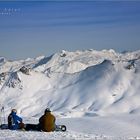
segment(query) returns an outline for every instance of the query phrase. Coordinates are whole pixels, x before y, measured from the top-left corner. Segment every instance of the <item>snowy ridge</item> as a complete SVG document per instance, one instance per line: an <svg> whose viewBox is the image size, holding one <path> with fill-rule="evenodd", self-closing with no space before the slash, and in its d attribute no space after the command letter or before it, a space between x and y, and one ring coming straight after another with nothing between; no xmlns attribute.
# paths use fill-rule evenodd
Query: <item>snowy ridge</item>
<svg viewBox="0 0 140 140"><path fill-rule="evenodd" d="M27 110L32 110L38 113L31 113L30 115L35 116L39 113L40 108L42 112L46 106L51 107L54 111L58 112L62 110L66 112L73 111L80 111L83 116L85 112L93 112L93 114L104 115L114 114L116 110L120 113L138 113L140 108L139 97L139 92L140 87L138 83L140 78L139 74L140 64L140 51L129 53L121 54L117 53L113 50L105 50L101 51L89 50L84 51L68 52L63 50L62 52L53 55L49 57L42 56L35 59L29 59L12 62L6 61L1 67L1 87L0 96L4 95L0 102L2 104L7 107L7 111L12 107L19 108L20 112L24 112L23 114L27 116L29 115L29 113ZM37 109L30 109L32 103L36 103L35 108ZM24 65L25 71L20 70ZM12 96L16 96L14 95L18 95L13 100ZM21 101L25 105L21 106ZM26 73L26 69L28 70L28 74ZM8 94L5 97L4 94ZM15 93L12 95L13 91Z"/></svg>
<svg viewBox="0 0 140 140"><path fill-rule="evenodd" d="M89 127L91 129L94 123L96 126L94 132L103 133L103 137L106 135L110 135L115 136L115 133L127 136L136 136L139 132L140 126L136 126L139 122L137 118L140 114L140 83L139 85L140 77L140 50L134 52L118 53L113 50L106 50L98 51L89 49L91 50L71 52L65 51L59 52L48 57L42 56L33 59L29 58L25 60L13 61L9 61L2 58L0 62L0 104L5 107L5 116L10 112L11 108L17 108L19 114L23 117L39 117L43 114L45 107L50 107L57 118L60 118L60 123L63 123L70 127L70 130L82 133L89 132ZM80 123L85 126L86 118L92 118L87 120L92 123L86 128L79 131L77 127L71 128L74 123L79 127ZM126 128L131 126L129 115L134 115L134 126L130 129ZM120 117L114 120L114 115L126 115L126 117L122 117L123 121L120 121ZM90 132L92 135L88 138L96 138L95 133ZM103 124L106 125L105 121L107 121L109 126L108 127L102 126ZM125 130L121 134L119 131L121 128ZM117 122L119 124L114 127L113 124ZM98 122L98 118L103 123L101 124ZM72 136L68 136L68 139L74 136L74 133ZM69 120L73 124L68 124ZM84 138L84 134L82 134L81 138ZM128 121L124 120L129 117ZM79 118L79 122L75 121ZM96 118L96 121L91 119ZM108 120L111 118L112 122ZM113 132L106 132L113 130ZM78 135L77 139L81 137ZM103 127L102 131L100 127ZM103 139L99 136L98 138Z"/></svg>

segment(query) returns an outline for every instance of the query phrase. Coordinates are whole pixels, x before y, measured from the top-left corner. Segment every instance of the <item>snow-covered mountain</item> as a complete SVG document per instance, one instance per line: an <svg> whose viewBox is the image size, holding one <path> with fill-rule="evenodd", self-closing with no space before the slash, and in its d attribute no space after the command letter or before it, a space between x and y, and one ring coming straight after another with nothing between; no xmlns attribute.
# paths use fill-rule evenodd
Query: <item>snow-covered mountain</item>
<svg viewBox="0 0 140 140"><path fill-rule="evenodd" d="M72 52L64 51L54 54L48 57L42 56L33 59L29 58L25 60L13 61L9 61L2 57L0 57L0 104L5 107L6 115L10 112L11 108L17 108L19 113L23 116L30 117L37 117L41 115L46 107L50 107L56 114L57 116L70 117L93 116L99 115L100 116L108 116L112 114L120 114L124 113L135 114L140 114L140 83L139 85L140 77L140 50L133 52L122 53L118 53L113 50L106 50L98 51L90 49L90 50Z"/></svg>
<svg viewBox="0 0 140 140"><path fill-rule="evenodd" d="M46 107L50 107L56 117L56 124L63 124L67 126L68 131L64 133L53 132L49 133L37 132L27 132L4 130L0 130L0 139L5 139L9 140L13 139L28 140L36 139L67 140L76 139L92 140L96 139L105 140L135 140L140 139L140 83L139 85L140 77L140 50L133 52L118 53L113 50L106 50L98 51L90 49L90 50L71 52L65 51L59 52L48 57L42 56L35 58L27 58L26 60L10 61L1 56L0 59L0 123L6 123L6 118L12 108L16 108L18 110L18 114L22 116L24 123L38 123L38 118L43 114ZM4 111L3 113L2 107L4 107Z"/></svg>

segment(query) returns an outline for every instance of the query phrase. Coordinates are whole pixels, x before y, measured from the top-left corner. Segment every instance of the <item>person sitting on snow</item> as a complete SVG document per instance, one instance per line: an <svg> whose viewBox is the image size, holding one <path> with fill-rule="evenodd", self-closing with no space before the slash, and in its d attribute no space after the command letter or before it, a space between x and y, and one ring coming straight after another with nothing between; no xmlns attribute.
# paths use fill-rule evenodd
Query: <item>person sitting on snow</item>
<svg viewBox="0 0 140 140"><path fill-rule="evenodd" d="M44 111L44 115L39 118L39 126L40 130L47 132L50 132L55 130L55 119L56 121L55 117L51 112L49 108L46 108L45 113Z"/></svg>
<svg viewBox="0 0 140 140"><path fill-rule="evenodd" d="M22 120L23 119L16 114L17 112L17 110L16 109L12 109L11 112L8 117L8 128L12 130L22 129L21 128L22 124L23 126Z"/></svg>

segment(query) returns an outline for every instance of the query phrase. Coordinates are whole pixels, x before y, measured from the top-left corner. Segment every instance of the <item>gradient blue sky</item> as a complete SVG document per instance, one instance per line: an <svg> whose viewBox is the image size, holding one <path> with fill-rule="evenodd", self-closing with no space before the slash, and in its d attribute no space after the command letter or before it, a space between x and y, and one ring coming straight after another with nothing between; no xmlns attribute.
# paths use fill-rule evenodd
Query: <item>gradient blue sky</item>
<svg viewBox="0 0 140 140"><path fill-rule="evenodd" d="M0 1L0 56L3 56L9 59L21 59L29 57L33 58L42 55L48 56L63 49L70 51L90 49L102 50L103 49L113 49L119 52L126 51L134 51L140 49L140 1L100 1L61 1L57 1L41 1L43 2L35 1L24 1L14 2L10 1L4 2Z"/></svg>

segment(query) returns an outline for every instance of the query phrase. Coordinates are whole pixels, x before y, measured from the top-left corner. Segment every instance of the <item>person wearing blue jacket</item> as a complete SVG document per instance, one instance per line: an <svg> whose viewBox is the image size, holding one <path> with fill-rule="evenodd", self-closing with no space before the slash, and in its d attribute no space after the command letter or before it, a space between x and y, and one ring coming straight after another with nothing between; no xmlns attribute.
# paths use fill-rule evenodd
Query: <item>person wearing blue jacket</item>
<svg viewBox="0 0 140 140"><path fill-rule="evenodd" d="M8 128L12 130L15 130L20 129L20 124L22 124L22 118L17 115L17 110L16 109L12 109L11 112L8 117Z"/></svg>

